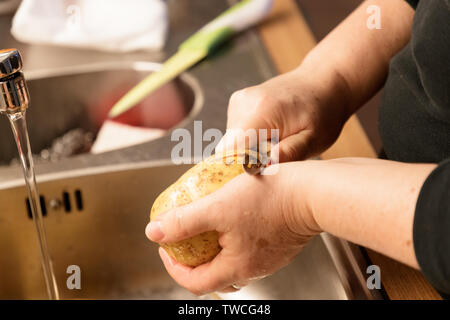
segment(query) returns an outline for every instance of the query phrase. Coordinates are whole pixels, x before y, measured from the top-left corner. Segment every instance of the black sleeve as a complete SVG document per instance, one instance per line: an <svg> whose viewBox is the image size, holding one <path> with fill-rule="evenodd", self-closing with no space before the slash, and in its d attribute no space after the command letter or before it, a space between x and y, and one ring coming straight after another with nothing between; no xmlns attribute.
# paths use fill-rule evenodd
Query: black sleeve
<svg viewBox="0 0 450 320"><path fill-rule="evenodd" d="M418 4L419 0L406 0L415 10Z"/></svg>
<svg viewBox="0 0 450 320"><path fill-rule="evenodd" d="M422 187L417 201L414 220L413 235L414 248L419 265L424 275L436 289L446 295L450 295L450 158L442 162L438 166L429 176Z"/></svg>

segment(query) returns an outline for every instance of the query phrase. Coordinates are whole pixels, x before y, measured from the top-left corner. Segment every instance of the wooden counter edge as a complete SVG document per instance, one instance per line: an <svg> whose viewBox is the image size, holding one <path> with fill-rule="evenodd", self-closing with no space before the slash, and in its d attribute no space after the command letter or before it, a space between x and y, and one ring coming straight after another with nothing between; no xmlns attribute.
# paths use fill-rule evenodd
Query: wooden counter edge
<svg viewBox="0 0 450 320"><path fill-rule="evenodd" d="M268 52L279 73L285 73L297 67L306 55L316 44L315 38L294 0L276 0L271 15L265 23L259 27L259 33ZM382 282L389 299L442 299L439 295L424 278L420 272L371 250L366 250L373 264L380 266L382 273ZM345 125L339 138L334 145L322 154L321 159L329 159L343 157L377 157L375 152L357 117L353 115Z"/></svg>

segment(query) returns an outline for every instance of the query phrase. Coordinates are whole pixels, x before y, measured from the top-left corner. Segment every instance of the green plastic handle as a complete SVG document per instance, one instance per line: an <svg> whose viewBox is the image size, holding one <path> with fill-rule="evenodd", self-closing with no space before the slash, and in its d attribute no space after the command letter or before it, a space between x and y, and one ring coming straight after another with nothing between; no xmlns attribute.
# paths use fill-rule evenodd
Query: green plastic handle
<svg viewBox="0 0 450 320"><path fill-rule="evenodd" d="M264 18L270 10L273 0L243 0L230 8L224 12L193 35L181 44L179 48L181 50L202 50L208 53L212 51L218 46L227 40L236 33L256 24Z"/></svg>
<svg viewBox="0 0 450 320"><path fill-rule="evenodd" d="M229 27L224 27L219 29L211 31L200 31L196 33L181 44L179 48L181 50L205 50L208 54L212 51L218 46L227 40L235 33L233 29Z"/></svg>

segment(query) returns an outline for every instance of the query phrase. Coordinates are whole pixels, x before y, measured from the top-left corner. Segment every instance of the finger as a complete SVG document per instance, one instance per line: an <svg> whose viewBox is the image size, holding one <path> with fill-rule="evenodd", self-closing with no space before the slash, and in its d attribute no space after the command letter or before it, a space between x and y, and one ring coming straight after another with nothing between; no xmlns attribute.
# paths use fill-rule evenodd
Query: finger
<svg viewBox="0 0 450 320"><path fill-rule="evenodd" d="M271 163L279 163L293 161L304 160L312 155L313 151L310 147L310 138L311 134L309 130L303 130L303 131L285 138L272 148L271 153Z"/></svg>
<svg viewBox="0 0 450 320"><path fill-rule="evenodd" d="M176 208L162 214L148 224L145 231L148 238L153 241L161 243L169 243L179 241L207 231L215 230L216 224L216 218L220 211L216 204L214 210L209 202L214 202L213 197L207 196L189 204Z"/></svg>
<svg viewBox="0 0 450 320"><path fill-rule="evenodd" d="M275 138L271 136L273 134L272 130L266 129L249 129L245 130L238 128L231 129L227 129L227 131L223 138L221 139L215 149L215 154L224 157L228 155L232 152L241 151L250 149L257 150L262 153L266 153L270 148L271 145L269 139ZM266 130L266 133L262 133L263 130ZM259 136L263 134L263 137Z"/></svg>
<svg viewBox="0 0 450 320"><path fill-rule="evenodd" d="M231 142L232 140L234 144L234 137L232 137L232 134L228 129L225 134L220 140L219 142L215 148L215 153L218 154L224 152L230 148Z"/></svg>
<svg viewBox="0 0 450 320"><path fill-rule="evenodd" d="M257 141L248 141L252 139L257 140L256 131L254 137L250 137L244 133L246 129L242 128L228 128L225 134L219 142L215 149L215 153L217 154L221 153L225 154L230 151L243 150L247 148L250 143L256 143Z"/></svg>
<svg viewBox="0 0 450 320"><path fill-rule="evenodd" d="M223 250L210 262L201 265L195 268L188 267L177 262L171 257L167 253L163 248L160 248L159 252L165 267L170 275L178 284L197 295L201 295L222 289L231 286L233 283L238 281L236 273L236 266L239 265L237 261L231 261L223 254Z"/></svg>

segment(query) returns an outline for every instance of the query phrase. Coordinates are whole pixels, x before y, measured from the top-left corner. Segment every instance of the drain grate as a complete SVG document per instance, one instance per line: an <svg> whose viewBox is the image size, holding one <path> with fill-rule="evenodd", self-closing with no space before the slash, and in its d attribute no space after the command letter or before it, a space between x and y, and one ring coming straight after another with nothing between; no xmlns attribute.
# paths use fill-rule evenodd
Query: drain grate
<svg viewBox="0 0 450 320"><path fill-rule="evenodd" d="M71 207L70 196L68 192L63 192L63 201L64 209L66 213L70 213L71 211Z"/></svg>
<svg viewBox="0 0 450 320"><path fill-rule="evenodd" d="M57 209L61 207L61 204L66 213L71 213L75 207L77 211L82 211L84 207L83 198L82 193L80 189L76 189L73 193L73 195L75 202L73 207L71 199L71 195L68 191L63 191L61 200L54 199L50 201L50 209ZM48 211L46 199L43 195L40 195L40 202L43 216L46 217ZM25 199L27 214L30 219L32 219L31 203L28 197ZM53 206L52 203L53 202L59 203L59 205Z"/></svg>
<svg viewBox="0 0 450 320"><path fill-rule="evenodd" d="M83 209L83 202L82 197L81 190L77 189L75 192L75 196L76 204L78 211L82 211Z"/></svg>
<svg viewBox="0 0 450 320"><path fill-rule="evenodd" d="M42 215L45 217L47 215L47 211L46 204L44 196L40 195L39 199L41 207L42 213ZM26 202L27 213L29 218L32 219L31 203L30 202L29 198L27 197L25 202Z"/></svg>

